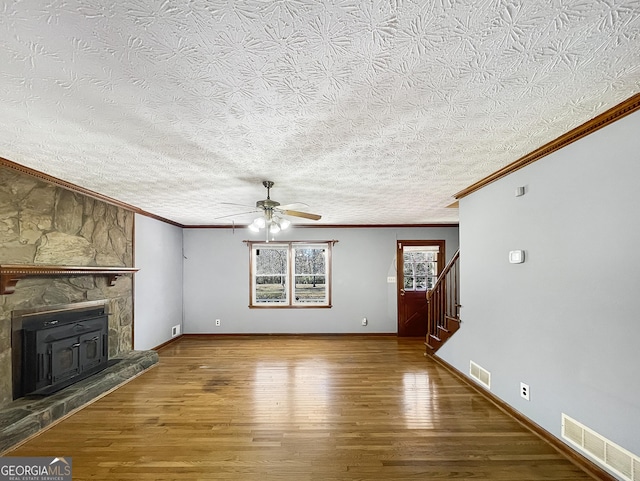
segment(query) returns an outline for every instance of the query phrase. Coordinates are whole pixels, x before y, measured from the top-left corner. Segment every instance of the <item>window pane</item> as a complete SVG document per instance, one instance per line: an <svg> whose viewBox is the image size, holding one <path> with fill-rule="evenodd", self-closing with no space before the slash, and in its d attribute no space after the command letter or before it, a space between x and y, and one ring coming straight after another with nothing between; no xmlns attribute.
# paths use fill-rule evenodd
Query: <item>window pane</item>
<svg viewBox="0 0 640 481"><path fill-rule="evenodd" d="M427 257L427 253L423 252L410 252L406 254L405 255L406 258L407 254L409 255L412 262L424 262L428 260Z"/></svg>
<svg viewBox="0 0 640 481"><path fill-rule="evenodd" d="M416 271L415 271L417 275L421 275L423 276L427 274L427 265L424 263L420 263L416 265Z"/></svg>
<svg viewBox="0 0 640 481"><path fill-rule="evenodd" d="M256 274L258 275L273 274L286 275L287 269L287 247L280 247L278 248L259 248L255 249L255 258Z"/></svg>
<svg viewBox="0 0 640 481"><path fill-rule="evenodd" d="M438 271L437 266L438 268L438 263L436 262L430 262L427 265L429 269L429 275L432 276L436 276L439 274Z"/></svg>
<svg viewBox="0 0 640 481"><path fill-rule="evenodd" d="M255 287L254 301L258 304L265 303L288 303L287 264L287 257L288 250L286 246L258 247L254 251L255 279L254 277Z"/></svg>
<svg viewBox="0 0 640 481"><path fill-rule="evenodd" d="M405 276L410 276L414 274L414 264L405 260L404 267L403 271Z"/></svg>
<svg viewBox="0 0 640 481"><path fill-rule="evenodd" d="M315 276L296 276L294 298L296 303L325 303L327 298L327 293L324 275L319 275Z"/></svg>
<svg viewBox="0 0 640 481"><path fill-rule="evenodd" d="M407 290L413 290L414 288L414 280L415 280L413 276L406 276L405 274L404 279L404 289Z"/></svg>
<svg viewBox="0 0 640 481"><path fill-rule="evenodd" d="M287 291L286 276L256 276L255 301L258 303L280 303L287 302Z"/></svg>
<svg viewBox="0 0 640 481"><path fill-rule="evenodd" d="M295 248L295 274L325 274L325 248L308 248Z"/></svg>
<svg viewBox="0 0 640 481"><path fill-rule="evenodd" d="M326 248L318 246L301 246L294 249L295 255L295 286L293 295L295 304L303 304L323 304L327 302L326 273Z"/></svg>

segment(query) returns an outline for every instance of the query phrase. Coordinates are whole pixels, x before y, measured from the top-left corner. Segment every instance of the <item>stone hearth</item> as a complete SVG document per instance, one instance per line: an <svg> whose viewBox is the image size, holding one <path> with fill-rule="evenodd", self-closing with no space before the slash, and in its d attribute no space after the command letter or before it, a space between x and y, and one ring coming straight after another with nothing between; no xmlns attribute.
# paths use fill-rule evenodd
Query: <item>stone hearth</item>
<svg viewBox="0 0 640 481"><path fill-rule="evenodd" d="M130 351L117 358L118 362L102 371L88 378L78 382L50 396L45 397L29 396L18 399L0 408L0 456L9 449L49 426L56 421L96 399L113 389L129 381L158 362L158 354L154 351Z"/></svg>

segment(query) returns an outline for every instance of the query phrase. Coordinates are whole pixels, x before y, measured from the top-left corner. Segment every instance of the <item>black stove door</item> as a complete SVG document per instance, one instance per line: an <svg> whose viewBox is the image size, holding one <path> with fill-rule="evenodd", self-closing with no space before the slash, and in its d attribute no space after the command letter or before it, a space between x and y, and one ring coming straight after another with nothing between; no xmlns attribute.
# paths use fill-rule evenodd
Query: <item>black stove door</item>
<svg viewBox="0 0 640 481"><path fill-rule="evenodd" d="M80 341L79 337L71 337L50 342L51 352L51 373L52 375L51 384L55 384L77 375L80 371L79 355Z"/></svg>
<svg viewBox="0 0 640 481"><path fill-rule="evenodd" d="M79 351L81 370L84 372L94 369L107 361L106 342L106 333L97 330L83 334L79 337L80 347L79 346L80 352Z"/></svg>

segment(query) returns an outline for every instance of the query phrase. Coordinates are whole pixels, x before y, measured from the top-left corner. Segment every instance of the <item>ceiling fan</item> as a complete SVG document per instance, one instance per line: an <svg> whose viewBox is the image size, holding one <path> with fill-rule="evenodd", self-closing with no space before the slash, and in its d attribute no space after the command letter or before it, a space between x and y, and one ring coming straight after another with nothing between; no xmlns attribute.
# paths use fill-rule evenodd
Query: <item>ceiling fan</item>
<svg viewBox="0 0 640 481"><path fill-rule="evenodd" d="M278 202L270 198L270 189L274 186L274 182L265 180L262 183L267 190L267 199L256 201L256 210L250 212L263 212L263 216L255 219L249 226L250 230L256 232L266 227L267 239L270 234L275 234L285 229L290 226L291 222L282 216L290 216L304 218L316 221L321 219L320 215L290 209L291 206L301 205L299 203L293 204L282 205Z"/></svg>
<svg viewBox="0 0 640 481"><path fill-rule="evenodd" d="M278 202L270 199L270 190L275 183L271 181L262 181L263 185L267 190L267 198L256 202L256 207L263 210L265 213L265 218L269 214L279 213L285 215L310 219L316 221L321 219L320 215L288 209L288 207L295 204L282 205Z"/></svg>

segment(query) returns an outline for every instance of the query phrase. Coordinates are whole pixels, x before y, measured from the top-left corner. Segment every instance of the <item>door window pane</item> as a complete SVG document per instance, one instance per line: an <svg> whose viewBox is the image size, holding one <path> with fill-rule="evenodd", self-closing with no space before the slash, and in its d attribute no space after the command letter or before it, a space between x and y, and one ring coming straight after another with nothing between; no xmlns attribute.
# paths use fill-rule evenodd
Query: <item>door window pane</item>
<svg viewBox="0 0 640 481"><path fill-rule="evenodd" d="M403 264L404 282L404 290L416 291L432 289L437 279L437 256L439 250L437 246L408 246L403 250L404 260Z"/></svg>

